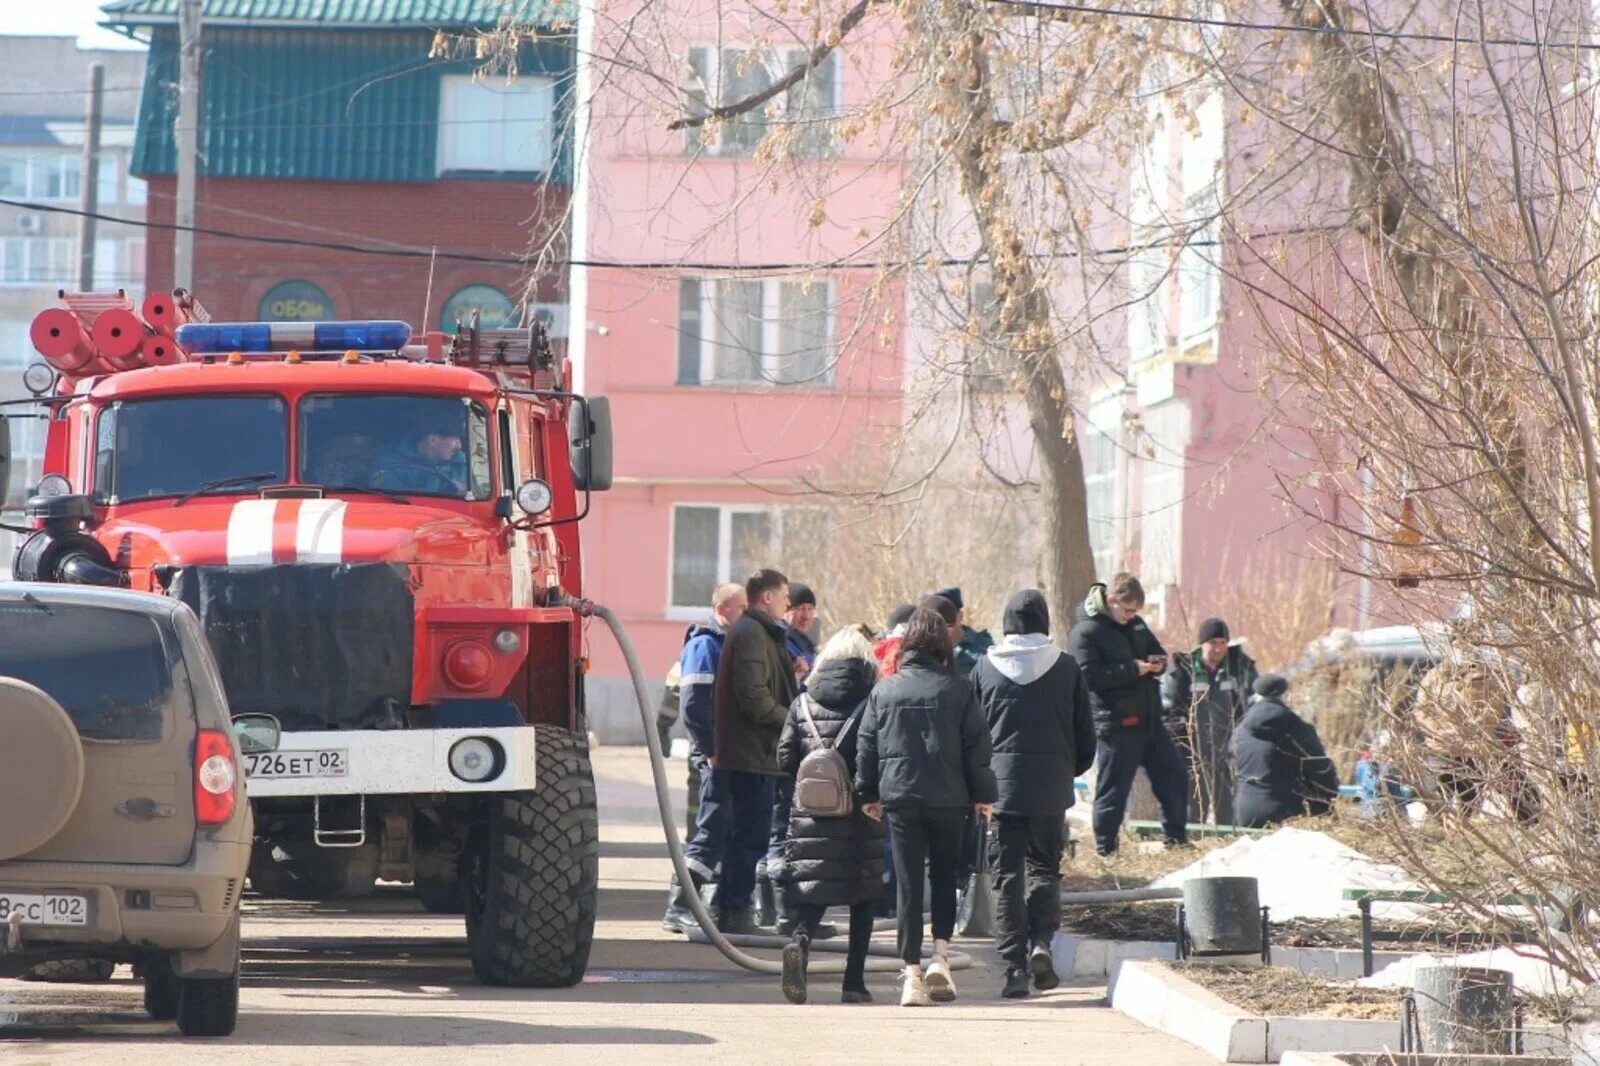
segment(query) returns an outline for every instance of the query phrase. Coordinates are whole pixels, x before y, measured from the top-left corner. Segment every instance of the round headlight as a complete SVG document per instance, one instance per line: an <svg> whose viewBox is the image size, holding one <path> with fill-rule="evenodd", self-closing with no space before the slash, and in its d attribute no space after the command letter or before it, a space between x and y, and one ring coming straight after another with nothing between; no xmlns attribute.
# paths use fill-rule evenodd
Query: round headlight
<svg viewBox="0 0 1600 1066"><path fill-rule="evenodd" d="M52 367L45 363L33 363L25 369L22 380L25 388L34 395L38 396L50 391L54 387L56 380L56 374Z"/></svg>
<svg viewBox="0 0 1600 1066"><path fill-rule="evenodd" d="M40 481L35 492L36 496L50 497L72 495L72 487L70 482L64 475L52 474L44 476Z"/></svg>
<svg viewBox="0 0 1600 1066"><path fill-rule="evenodd" d="M469 737L456 742L449 751L448 762L451 772L462 781L473 783L487 781L499 773L499 750L493 742L485 738Z"/></svg>
<svg viewBox="0 0 1600 1066"><path fill-rule="evenodd" d="M516 630L507 628L497 632L494 637L494 644L497 650L504 654L513 654L521 649L521 639L519 634Z"/></svg>
<svg viewBox="0 0 1600 1066"><path fill-rule="evenodd" d="M549 485L540 479L535 478L524 482L519 486L516 495L516 501L520 509L530 515L542 514L552 506L553 494Z"/></svg>

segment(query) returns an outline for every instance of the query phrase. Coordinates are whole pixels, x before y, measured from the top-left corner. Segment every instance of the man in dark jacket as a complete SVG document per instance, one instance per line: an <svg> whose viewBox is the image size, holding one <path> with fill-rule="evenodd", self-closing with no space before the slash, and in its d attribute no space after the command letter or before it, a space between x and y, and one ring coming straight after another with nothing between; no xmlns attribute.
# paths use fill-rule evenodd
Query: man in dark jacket
<svg viewBox="0 0 1600 1066"><path fill-rule="evenodd" d="M758 570L746 583L749 608L726 638L714 685L715 755L711 766L723 772L729 809L729 829L717 894L719 929L748 935L763 932L751 913L757 866L767 850L775 782L780 773L775 750L790 705L798 693L793 661L785 647L786 633L781 620L788 608L788 579L774 569Z"/></svg>
<svg viewBox="0 0 1600 1066"><path fill-rule="evenodd" d="M997 947L1008 966L1003 994L1007 998L1027 997L1030 966L1034 985L1042 991L1058 986L1049 948L1060 923L1060 876L1066 810L1074 803L1073 779L1092 764L1095 738L1087 688L1075 662L1049 641L1049 609L1041 592L1027 589L1010 598L1003 617L1004 637L974 669L971 681L988 721L993 749L992 764L997 780L993 876L998 928Z"/></svg>
<svg viewBox="0 0 1600 1066"><path fill-rule="evenodd" d="M1257 673L1255 662L1238 645L1231 645L1227 622L1217 617L1203 621L1198 632L1198 645L1191 652L1177 654L1162 684L1168 705L1168 725L1187 761L1191 786L1191 812L1193 820L1222 825L1233 825L1235 780L1231 748L1232 732L1244 714Z"/></svg>
<svg viewBox="0 0 1600 1066"><path fill-rule="evenodd" d="M1232 742L1238 777L1236 805L1238 824L1257 829L1305 814L1325 814L1338 794L1339 779L1314 727L1292 711L1283 700L1289 687L1286 678L1270 673L1259 678L1253 687L1257 697L1235 731Z"/></svg>
<svg viewBox="0 0 1600 1066"><path fill-rule="evenodd" d="M955 669L960 676L968 676L994 642L988 631L977 631L965 623L963 594L961 588L952 586L937 590L933 595L949 601L956 608L958 633L954 637Z"/></svg>
<svg viewBox="0 0 1600 1066"><path fill-rule="evenodd" d="M1145 600L1142 584L1130 573L1118 573L1108 585L1094 584L1084 605L1082 618L1070 636L1068 650L1079 666L1089 691L1097 738L1097 776L1092 823L1099 854L1114 855L1129 793L1138 769L1143 765L1162 810L1164 829L1169 846L1186 844L1187 784L1183 760L1162 721L1159 677L1166 667L1166 651L1139 616Z"/></svg>
<svg viewBox="0 0 1600 1066"><path fill-rule="evenodd" d="M713 689L726 635L746 611L747 594L743 585L728 582L713 591L712 623L691 625L685 637L678 664L678 697L681 716L690 740L690 781L698 800L693 832L685 853L697 893L716 877L716 868L723 858L728 833L725 780L708 762L715 753L713 710ZM669 901L662 925L668 932L686 932L698 924L684 897L685 890L674 876L669 888Z"/></svg>

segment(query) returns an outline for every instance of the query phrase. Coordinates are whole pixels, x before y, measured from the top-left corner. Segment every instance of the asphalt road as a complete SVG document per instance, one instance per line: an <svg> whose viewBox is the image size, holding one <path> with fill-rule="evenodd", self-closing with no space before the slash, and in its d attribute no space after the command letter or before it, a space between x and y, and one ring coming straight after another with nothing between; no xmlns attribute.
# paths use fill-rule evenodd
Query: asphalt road
<svg viewBox="0 0 1600 1066"><path fill-rule="evenodd" d="M773 978L753 976L729 966L716 952L659 931L668 867L642 749L610 748L596 754L602 825L600 922L589 974L580 987L556 991L490 989L473 982L459 921L429 916L399 887L355 903L303 904L246 899L245 987L239 1031L224 1041L192 1041L141 1013L139 986L124 969L109 984L48 986L0 980L0 1060L11 1066L38 1063L202 1063L237 1062L394 1063L401 1047L406 1065L517 1055L518 1061L647 1063L886 1062L909 1056L911 1061L1172 1064L1213 1062L1194 1048L1145 1029L1104 1006L1101 987L1069 987L1019 1003L997 999L1001 971L989 945L967 945L978 965L958 975L958 1003L920 1011L899 1008L893 975L870 975L875 1005L847 1007L837 1003L836 977L813 981L813 1003L799 1008L784 1002Z"/></svg>

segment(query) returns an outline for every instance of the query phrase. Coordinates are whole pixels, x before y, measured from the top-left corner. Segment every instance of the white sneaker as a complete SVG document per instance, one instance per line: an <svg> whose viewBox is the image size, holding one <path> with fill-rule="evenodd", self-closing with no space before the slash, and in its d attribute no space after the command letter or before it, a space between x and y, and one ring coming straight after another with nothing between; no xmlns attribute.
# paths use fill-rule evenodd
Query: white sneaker
<svg viewBox="0 0 1600 1066"><path fill-rule="evenodd" d="M901 1007L913 1007L930 1006L932 1002L921 969L905 971L901 999Z"/></svg>
<svg viewBox="0 0 1600 1066"><path fill-rule="evenodd" d="M953 1002L957 997L954 981L947 958L943 955L936 955L928 967L926 975L926 985L928 994L934 1002Z"/></svg>

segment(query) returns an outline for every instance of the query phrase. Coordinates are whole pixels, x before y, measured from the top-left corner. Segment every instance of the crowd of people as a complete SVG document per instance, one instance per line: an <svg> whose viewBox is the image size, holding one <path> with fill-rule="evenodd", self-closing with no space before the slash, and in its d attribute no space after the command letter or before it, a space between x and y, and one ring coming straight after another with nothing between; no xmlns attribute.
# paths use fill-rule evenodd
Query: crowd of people
<svg viewBox="0 0 1600 1066"><path fill-rule="evenodd" d="M1061 650L1054 641L1047 600L1039 590L1020 590L1006 603L1000 642L966 624L961 590L951 586L895 609L881 635L862 623L841 627L818 648L811 636L819 603L813 589L764 568L744 582L715 589L711 622L688 630L676 669L677 712L689 737L693 822L686 852L692 884L671 884L663 928L683 933L697 924L686 895L714 889L711 913L724 934L783 934L783 991L792 1002L806 1002L810 944L837 932L822 919L831 907L849 912L843 1002L871 1002L863 974L874 924L889 893L904 976L901 1005L923 1006L957 997L948 948L955 931L958 887L978 864L979 839L987 835L998 950L1007 965L1001 995L1017 999L1058 985L1049 950L1060 919L1060 875L1075 778L1095 767L1092 825L1097 852L1114 855L1135 776L1144 767L1159 802L1167 845L1184 846L1191 815L1256 827L1327 808L1338 782L1313 728L1288 707L1283 677L1260 675L1219 618L1202 623L1195 649L1172 660L1141 616L1145 595L1136 577L1126 572L1092 588ZM932 949L924 953L924 913L931 922ZM663 736L674 715L663 707Z"/></svg>

